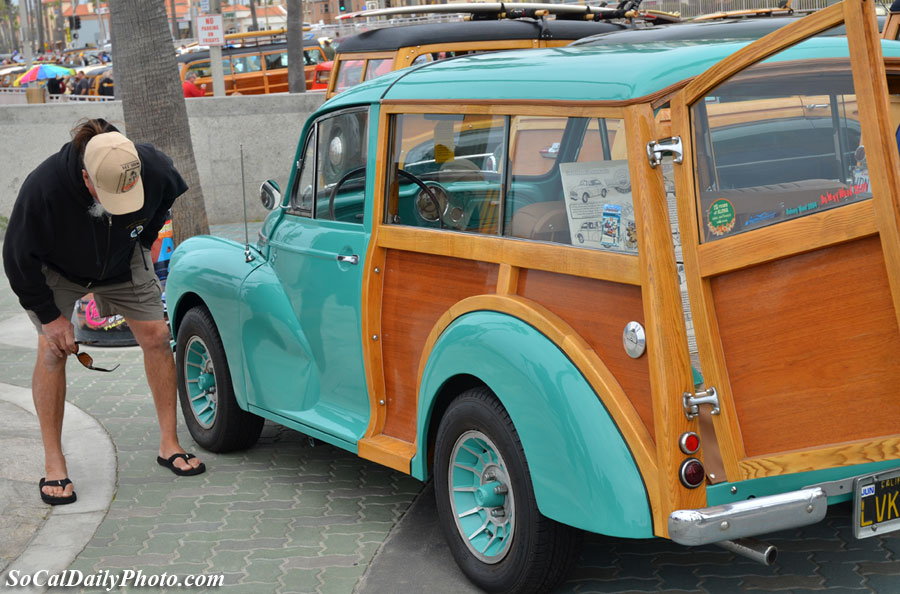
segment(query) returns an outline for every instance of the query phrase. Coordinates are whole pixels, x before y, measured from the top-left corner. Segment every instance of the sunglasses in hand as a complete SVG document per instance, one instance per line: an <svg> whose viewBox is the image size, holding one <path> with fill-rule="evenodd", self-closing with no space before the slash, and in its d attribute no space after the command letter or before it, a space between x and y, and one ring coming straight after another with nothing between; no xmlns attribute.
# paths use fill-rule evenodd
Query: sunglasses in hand
<svg viewBox="0 0 900 594"><path fill-rule="evenodd" d="M111 372L115 370L119 367L119 363L110 369L94 366L92 356L85 352L81 352L78 350L81 343L82 342L76 341L76 357L81 364L86 368L91 370L103 372Z"/></svg>

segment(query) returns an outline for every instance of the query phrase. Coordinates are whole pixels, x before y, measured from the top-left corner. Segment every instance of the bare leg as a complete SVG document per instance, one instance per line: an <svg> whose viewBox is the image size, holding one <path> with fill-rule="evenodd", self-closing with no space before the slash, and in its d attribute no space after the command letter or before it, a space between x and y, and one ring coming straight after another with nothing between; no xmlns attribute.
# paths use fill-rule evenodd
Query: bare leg
<svg viewBox="0 0 900 594"><path fill-rule="evenodd" d="M175 366L170 344L169 328L163 320L153 321L139 321L126 318L127 322L143 351L146 376L152 393L160 427L160 441L159 456L166 459L176 453L185 453L178 441L176 429L177 415L176 405L177 401ZM174 463L178 468L185 470L199 466L201 460L194 458L186 462L182 459L176 459Z"/></svg>
<svg viewBox="0 0 900 594"><path fill-rule="evenodd" d="M58 480L68 477L66 462L62 452L61 440L66 390L65 366L68 358L59 358L51 351L48 341L43 335L39 335L37 359L32 380L32 388L33 398L40 425L45 457L45 477L47 481ZM70 496L75 488L70 484L65 488L45 486L43 492L54 497Z"/></svg>

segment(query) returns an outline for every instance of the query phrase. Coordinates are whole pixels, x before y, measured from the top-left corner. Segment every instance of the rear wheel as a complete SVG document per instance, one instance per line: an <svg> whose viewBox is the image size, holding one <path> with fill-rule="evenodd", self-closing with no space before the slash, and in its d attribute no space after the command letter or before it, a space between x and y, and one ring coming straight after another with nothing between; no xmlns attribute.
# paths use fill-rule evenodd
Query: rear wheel
<svg viewBox="0 0 900 594"><path fill-rule="evenodd" d="M436 439L434 480L439 518L445 537L457 563L470 580L484 590L494 593L535 593L549 590L565 577L577 557L581 539L580 531L546 518L538 511L523 450L509 415L493 394L485 388L474 388L460 395L450 406L440 425Z"/></svg>
<svg viewBox="0 0 900 594"><path fill-rule="evenodd" d="M179 398L185 421L194 440L205 449L215 452L225 452L248 448L257 442L265 419L241 409L235 399L226 357L220 336L210 313L203 307L195 307L186 313L179 327L176 351L176 366Z"/></svg>

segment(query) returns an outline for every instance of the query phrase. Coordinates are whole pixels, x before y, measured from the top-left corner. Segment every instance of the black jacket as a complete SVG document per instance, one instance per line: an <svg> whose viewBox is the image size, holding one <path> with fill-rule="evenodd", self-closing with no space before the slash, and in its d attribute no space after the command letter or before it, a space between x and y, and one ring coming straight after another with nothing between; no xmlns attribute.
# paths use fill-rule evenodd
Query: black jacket
<svg viewBox="0 0 900 594"><path fill-rule="evenodd" d="M24 308L35 312L42 323L49 323L60 315L41 270L43 263L68 279L86 287L127 281L131 279L130 259L138 239L148 250L156 238L175 199L187 190L187 186L168 156L148 144L137 144L136 148L142 165L141 177L144 185L144 205L139 211L125 215L94 217L87 212L94 202L84 183L79 155L70 142L42 163L25 180L14 205L3 245L3 262L10 285Z"/></svg>

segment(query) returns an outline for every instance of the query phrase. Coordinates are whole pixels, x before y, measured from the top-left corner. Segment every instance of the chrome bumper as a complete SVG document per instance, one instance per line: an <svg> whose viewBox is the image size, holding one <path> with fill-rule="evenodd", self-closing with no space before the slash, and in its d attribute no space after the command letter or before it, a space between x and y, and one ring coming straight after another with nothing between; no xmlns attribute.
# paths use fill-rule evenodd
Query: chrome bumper
<svg viewBox="0 0 900 594"><path fill-rule="evenodd" d="M816 486L781 494L762 497L700 509L678 510L671 513L668 520L669 539L683 545L694 546L747 537L813 524L823 520L827 511L827 495L823 488Z"/></svg>

